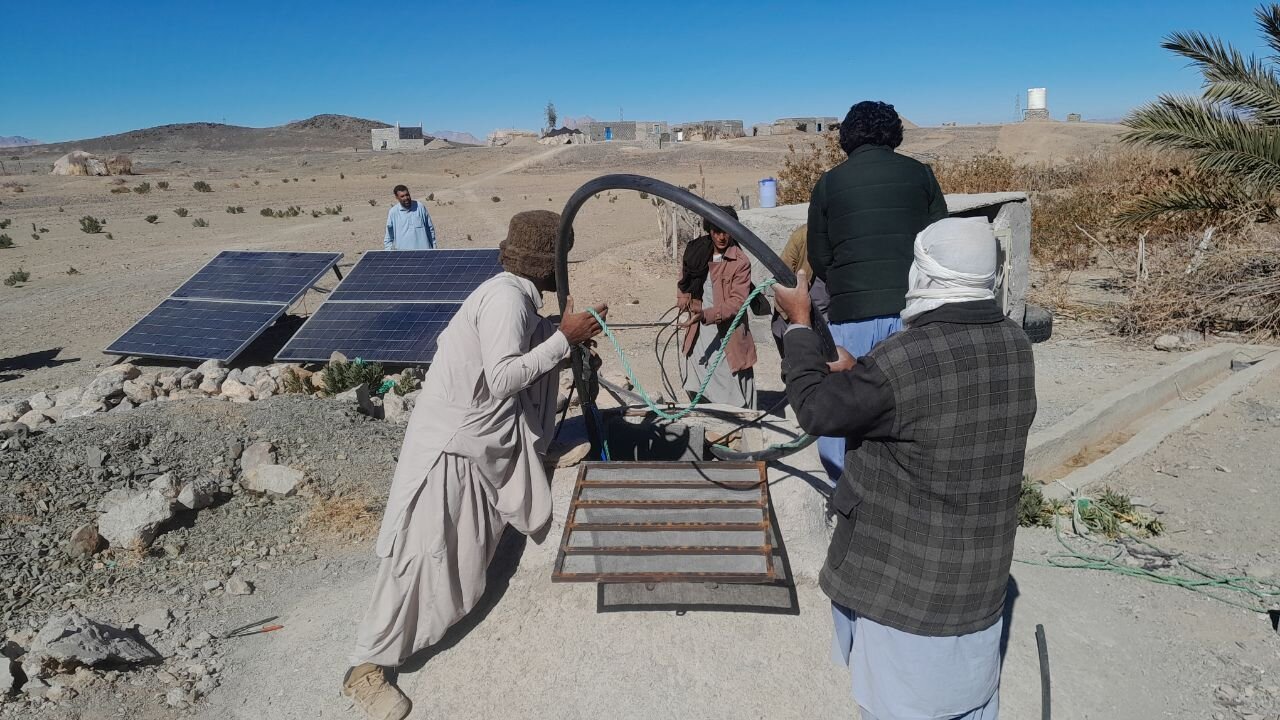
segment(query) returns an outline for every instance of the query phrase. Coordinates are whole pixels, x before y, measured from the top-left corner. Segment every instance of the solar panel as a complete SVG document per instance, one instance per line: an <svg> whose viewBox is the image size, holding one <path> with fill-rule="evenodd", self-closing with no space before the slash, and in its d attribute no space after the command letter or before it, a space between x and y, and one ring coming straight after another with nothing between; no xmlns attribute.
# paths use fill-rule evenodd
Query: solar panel
<svg viewBox="0 0 1280 720"><path fill-rule="evenodd" d="M103 351L109 354L191 360L217 359L228 362L241 352L338 262L341 253L307 252L223 251L213 258L157 307Z"/></svg>
<svg viewBox="0 0 1280 720"><path fill-rule="evenodd" d="M482 282L502 272L497 249L452 249L440 250L367 252L328 298L328 302L351 301L382 302L443 302L460 303Z"/></svg>
<svg viewBox="0 0 1280 720"><path fill-rule="evenodd" d="M430 363L435 356L437 339L464 301L480 284L502 272L498 249L453 249L414 251L376 251L365 253L320 307L275 357L280 362L327 361L334 352L363 360L396 364Z"/></svg>
<svg viewBox="0 0 1280 720"><path fill-rule="evenodd" d="M105 352L113 354L191 360L217 359L226 362L235 357L284 312L287 306L280 304L248 303L168 298L107 348Z"/></svg>
<svg viewBox="0 0 1280 720"><path fill-rule="evenodd" d="M327 361L335 350L351 358L360 358L367 361L397 364L429 363L434 357L438 337L461 305L450 303L360 303L330 301L323 304L296 333L275 358L282 362Z"/></svg>
<svg viewBox="0 0 1280 720"><path fill-rule="evenodd" d="M299 252L222 251L185 283L172 293L172 298L183 298L291 304L339 260L341 253Z"/></svg>

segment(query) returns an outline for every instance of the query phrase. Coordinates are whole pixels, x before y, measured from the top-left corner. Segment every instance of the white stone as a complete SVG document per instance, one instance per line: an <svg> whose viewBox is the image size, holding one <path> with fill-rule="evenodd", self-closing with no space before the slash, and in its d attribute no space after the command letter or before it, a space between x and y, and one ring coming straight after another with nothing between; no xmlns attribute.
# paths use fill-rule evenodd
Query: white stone
<svg viewBox="0 0 1280 720"><path fill-rule="evenodd" d="M154 386L150 384L144 384L138 381L127 381L123 383L122 389L126 397L131 401L137 404L141 404L149 402L155 399L156 395Z"/></svg>
<svg viewBox="0 0 1280 720"><path fill-rule="evenodd" d="M99 501L97 507L98 511L102 513L106 513L110 511L137 496L140 492L124 488L114 488L105 494Z"/></svg>
<svg viewBox="0 0 1280 720"><path fill-rule="evenodd" d="M176 500L180 487L177 480L173 477L172 473L165 473L152 480L149 486L151 490L153 490L159 493L168 500L172 502Z"/></svg>
<svg viewBox="0 0 1280 720"><path fill-rule="evenodd" d="M266 465L272 465L276 463L276 454L274 446L269 442L256 442L244 449L240 459L241 468L244 473L256 467Z"/></svg>
<svg viewBox="0 0 1280 720"><path fill-rule="evenodd" d="M177 496L178 504L190 510L200 510L212 504L217 486L217 481L210 478L189 482L182 487Z"/></svg>
<svg viewBox="0 0 1280 720"><path fill-rule="evenodd" d="M62 413L62 419L67 420L82 417L106 410L104 405L100 403L82 403L69 407Z"/></svg>
<svg viewBox="0 0 1280 720"><path fill-rule="evenodd" d="M221 394L231 400L237 402L251 402L254 398L254 393L253 388L238 380L229 378L221 384Z"/></svg>
<svg viewBox="0 0 1280 720"><path fill-rule="evenodd" d="M227 377L228 373L225 369L210 369L201 371L203 378L199 385L199 390L210 395L219 393L223 384Z"/></svg>
<svg viewBox="0 0 1280 720"><path fill-rule="evenodd" d="M183 375L178 382L178 388L185 390L193 390L198 389L202 382L204 377L203 372L197 370L193 370Z"/></svg>
<svg viewBox="0 0 1280 720"><path fill-rule="evenodd" d="M243 369L241 373L243 382L248 385L252 385L265 370L259 366L250 366Z"/></svg>
<svg viewBox="0 0 1280 720"><path fill-rule="evenodd" d="M233 576L226 584L226 590L228 594L238 596L245 596L250 595L254 592L254 588L253 584L238 576Z"/></svg>
<svg viewBox="0 0 1280 720"><path fill-rule="evenodd" d="M12 671L11 662L7 657L0 655L0 703L4 702L5 696L9 695L13 690L16 679Z"/></svg>
<svg viewBox="0 0 1280 720"><path fill-rule="evenodd" d="M158 631L163 631L168 629L172 622L172 614L170 610L166 608L158 608L143 613L134 619L134 624L143 630Z"/></svg>
<svg viewBox="0 0 1280 720"><path fill-rule="evenodd" d="M22 423L13 421L9 422L0 423L0 439L3 439L15 436L24 436L30 433L30 428Z"/></svg>
<svg viewBox="0 0 1280 720"><path fill-rule="evenodd" d="M221 361L212 359L206 361L199 365L196 369L197 372L205 373L210 371L225 370L225 364Z"/></svg>
<svg viewBox="0 0 1280 720"><path fill-rule="evenodd" d="M393 390L385 395L383 399L383 411L384 419L391 423L403 424L407 422L410 414L408 403L404 397L396 394Z"/></svg>
<svg viewBox="0 0 1280 720"><path fill-rule="evenodd" d="M38 410L46 410L54 407L55 401L46 392L37 392L30 396L27 401L31 409Z"/></svg>
<svg viewBox="0 0 1280 720"><path fill-rule="evenodd" d="M55 407L68 407L73 406L79 403L84 394L84 389L77 387L73 387L58 392L55 396Z"/></svg>
<svg viewBox="0 0 1280 720"><path fill-rule="evenodd" d="M52 419L40 411L33 409L18 418L17 422L21 423L33 430L37 429L46 425L52 424Z"/></svg>
<svg viewBox="0 0 1280 720"><path fill-rule="evenodd" d="M267 372L262 372L255 380L252 385L256 399L263 399L277 394L280 390L278 382Z"/></svg>
<svg viewBox="0 0 1280 720"><path fill-rule="evenodd" d="M1174 351L1184 349L1184 343L1181 337L1177 335L1163 335L1156 338L1154 345L1155 349L1163 351Z"/></svg>
<svg viewBox="0 0 1280 720"><path fill-rule="evenodd" d="M99 518L99 533L115 548L142 550L150 546L156 535L161 524L173 517L171 501L155 490L149 490L119 504Z"/></svg>
<svg viewBox="0 0 1280 720"><path fill-rule="evenodd" d="M305 479L304 473L291 467L280 465L259 465L247 471L242 479L242 485L247 489L254 492L265 493L281 496L289 496L295 493Z"/></svg>
<svg viewBox="0 0 1280 720"><path fill-rule="evenodd" d="M106 663L136 663L149 661L158 658L155 652L120 629L94 621L77 611L73 611L50 619L37 635L29 653L50 657L65 664L71 663L91 666Z"/></svg>

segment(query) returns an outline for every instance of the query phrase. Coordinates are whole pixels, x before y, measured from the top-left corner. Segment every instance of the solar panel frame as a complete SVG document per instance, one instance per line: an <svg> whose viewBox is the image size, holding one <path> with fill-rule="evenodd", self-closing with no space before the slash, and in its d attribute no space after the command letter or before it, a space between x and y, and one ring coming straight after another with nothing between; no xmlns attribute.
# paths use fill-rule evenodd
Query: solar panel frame
<svg viewBox="0 0 1280 720"><path fill-rule="evenodd" d="M406 302L461 303L480 284L502 271L497 248L405 251L372 251L365 253L325 302Z"/></svg>
<svg viewBox="0 0 1280 720"><path fill-rule="evenodd" d="M408 365L431 362L438 348L438 338L462 305L453 303L400 302L396 303L345 302L325 302L289 340L275 357L277 362L326 362L334 352L372 362Z"/></svg>
<svg viewBox="0 0 1280 720"><path fill-rule="evenodd" d="M108 346L103 352L116 355L182 360L217 360L228 362L241 353L285 312L289 306L274 303L240 302L170 297L165 299ZM195 345L171 341L175 337L187 337L173 330L213 330L207 324L214 322L214 312L222 323L228 323L227 314L253 313L254 321L244 320L243 332L217 353L198 352ZM166 345L160 342L149 344L130 341L131 336L152 334L140 331L150 326L165 327L167 332L154 335L171 339L168 347L180 349L171 351L162 351L154 349ZM211 319L205 322L192 322L192 310L204 313ZM175 312L180 309L187 313L179 320ZM212 337L207 337L204 347L208 349ZM172 323L160 323L165 319L173 319Z"/></svg>
<svg viewBox="0 0 1280 720"><path fill-rule="evenodd" d="M177 289L118 337L103 350L104 354L132 357L148 357L179 360L218 360L229 363L268 329L326 273L335 268L343 253L316 251L222 251L194 273ZM259 316L261 323L254 332L240 340L234 350L220 354L146 351L124 343L129 336L159 313L176 306L195 307L207 310L236 311L247 312L249 305L263 309ZM190 286L203 272L220 259L228 255L255 256L313 256L324 261L323 267L317 266L301 277L307 278L305 286L299 282L285 300L250 300L192 296L180 297L175 294ZM185 327L177 324L172 327Z"/></svg>
<svg viewBox="0 0 1280 720"><path fill-rule="evenodd" d="M247 251L225 250L216 255L168 296L177 299L222 300L234 302L255 302L293 304L340 260L342 253L306 251ZM288 277L294 281L285 287L274 287L251 298L247 285L263 286L272 278ZM298 272L287 273L286 269L297 268L297 263L287 263L304 257L315 262ZM263 267L263 263L279 259L280 265ZM239 264L253 265L242 270L234 266ZM228 276L246 278L228 280ZM228 289L227 284L237 286Z"/></svg>

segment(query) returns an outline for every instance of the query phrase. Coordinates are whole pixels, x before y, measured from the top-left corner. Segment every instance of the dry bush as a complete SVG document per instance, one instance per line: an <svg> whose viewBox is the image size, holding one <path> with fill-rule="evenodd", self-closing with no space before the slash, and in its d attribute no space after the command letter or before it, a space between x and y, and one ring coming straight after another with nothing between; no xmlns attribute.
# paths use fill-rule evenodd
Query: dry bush
<svg viewBox="0 0 1280 720"><path fill-rule="evenodd" d="M378 532L381 510L376 503L364 498L351 496L338 496L330 498L317 500L305 517L304 524L308 531L326 535L335 535L354 540L371 538Z"/></svg>
<svg viewBox="0 0 1280 720"><path fill-rule="evenodd" d="M1235 235L1207 232L1189 237L1189 241L1148 245L1142 277L1135 271L1128 274L1129 302L1120 309L1117 331L1127 334L1144 334L1179 330L1216 331L1226 330L1243 332L1259 337L1275 337L1280 331L1280 238L1271 231L1252 229Z"/></svg>
<svg viewBox="0 0 1280 720"><path fill-rule="evenodd" d="M131 158L126 155L119 154L106 161L107 171L113 175L133 175L133 162Z"/></svg>
<svg viewBox="0 0 1280 720"><path fill-rule="evenodd" d="M847 157L840 146L837 132L824 133L822 145L811 141L807 150L797 151L795 144L788 144L788 154L784 159L782 168L777 174L777 200L779 204L794 204L808 202L814 186L823 173L844 161Z"/></svg>

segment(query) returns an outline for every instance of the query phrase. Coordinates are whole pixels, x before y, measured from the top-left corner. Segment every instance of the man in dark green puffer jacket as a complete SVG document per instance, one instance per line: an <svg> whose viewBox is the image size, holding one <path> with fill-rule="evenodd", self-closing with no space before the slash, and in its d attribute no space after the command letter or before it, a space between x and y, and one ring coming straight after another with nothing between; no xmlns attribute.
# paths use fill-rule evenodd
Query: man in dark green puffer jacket
<svg viewBox="0 0 1280 720"><path fill-rule="evenodd" d="M864 101L853 106L840 125L840 143L849 159L824 174L813 188L809 212L808 256L815 275L825 281L830 297L828 316L833 340L856 358L866 355L874 346L902 328L899 313L904 309L915 236L929 225L948 216L944 195L930 167L893 150L904 140L902 122L893 106L882 102ZM833 485L844 468L845 438L820 438L819 453Z"/></svg>

